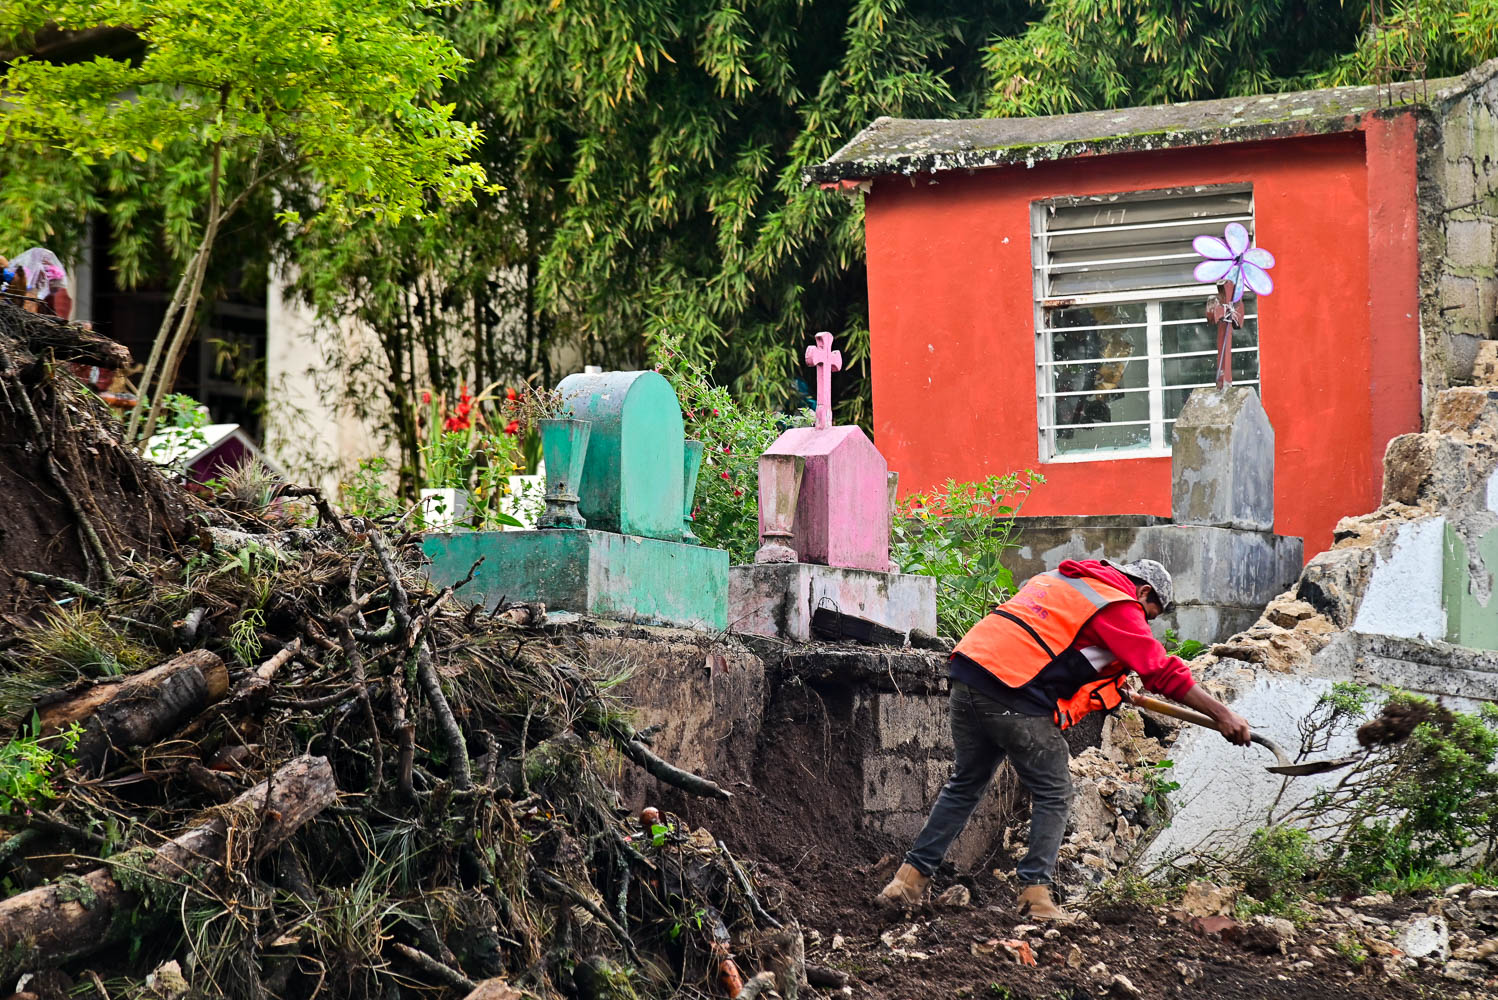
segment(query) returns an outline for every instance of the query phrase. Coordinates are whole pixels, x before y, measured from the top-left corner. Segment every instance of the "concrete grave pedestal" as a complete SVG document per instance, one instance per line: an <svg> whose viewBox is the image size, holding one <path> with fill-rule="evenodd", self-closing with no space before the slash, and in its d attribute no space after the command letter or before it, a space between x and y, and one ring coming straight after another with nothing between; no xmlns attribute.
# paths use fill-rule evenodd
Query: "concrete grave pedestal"
<svg viewBox="0 0 1498 1000"><path fill-rule="evenodd" d="M812 614L820 607L829 607L841 612L876 621L893 629L905 631L917 629L933 635L936 631L935 578L925 576L877 572L796 562L792 563L764 563L732 567L729 579L729 621L734 631L810 642Z"/></svg>
<svg viewBox="0 0 1498 1000"><path fill-rule="evenodd" d="M431 560L430 577L439 587L461 580L481 554L486 559L461 593L491 609L499 602L539 601L552 610L563 610L624 621L653 623L719 631L728 626L728 553L723 550L639 536L587 529L579 530L521 530L430 534L423 543L424 554Z"/></svg>
<svg viewBox="0 0 1498 1000"><path fill-rule="evenodd" d="M423 544L433 582L443 586L463 578L481 555L485 559L462 594L491 608L500 602L537 601L549 608L627 621L721 630L728 625L728 552L684 542L685 480L701 456L700 449L686 449L680 405L668 382L656 372L609 372L571 375L559 384L566 416L589 424L581 477L576 486L578 509L586 521L586 528L559 527L531 530L429 534Z"/></svg>

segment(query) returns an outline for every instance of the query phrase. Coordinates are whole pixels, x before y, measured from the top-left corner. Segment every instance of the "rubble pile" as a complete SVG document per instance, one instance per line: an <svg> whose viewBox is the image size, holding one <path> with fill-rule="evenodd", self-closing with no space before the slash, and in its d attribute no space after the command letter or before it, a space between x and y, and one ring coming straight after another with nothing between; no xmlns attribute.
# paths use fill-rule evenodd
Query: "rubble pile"
<svg viewBox="0 0 1498 1000"><path fill-rule="evenodd" d="M1087 748L1073 755L1070 762L1074 794L1067 835L1059 852L1058 878L1074 897L1080 897L1134 864L1153 831L1169 820L1168 779L1169 763L1165 763L1177 732L1173 726L1165 729L1158 738L1147 735L1141 714L1126 707L1108 718L1104 724L1100 746Z"/></svg>

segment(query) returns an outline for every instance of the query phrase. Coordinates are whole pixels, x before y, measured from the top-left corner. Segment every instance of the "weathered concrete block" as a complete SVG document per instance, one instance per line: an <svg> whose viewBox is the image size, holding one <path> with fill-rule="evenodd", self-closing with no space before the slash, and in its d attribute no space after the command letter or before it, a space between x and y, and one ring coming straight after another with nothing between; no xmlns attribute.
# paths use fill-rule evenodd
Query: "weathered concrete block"
<svg viewBox="0 0 1498 1000"><path fill-rule="evenodd" d="M1492 267L1495 253L1493 226L1486 221L1470 220L1450 220L1447 225L1447 259L1459 265Z"/></svg>
<svg viewBox="0 0 1498 1000"><path fill-rule="evenodd" d="M1477 159L1474 155L1474 130L1470 103L1466 105L1454 107L1442 123L1442 151L1447 159Z"/></svg>
<svg viewBox="0 0 1498 1000"><path fill-rule="evenodd" d="M1443 190L1446 204L1451 206L1473 203L1477 197L1477 174L1472 158L1459 156L1447 158L1442 170Z"/></svg>
<svg viewBox="0 0 1498 1000"><path fill-rule="evenodd" d="M607 670L610 664L630 663L632 672L610 692L635 714L639 725L657 727L651 742L656 752L680 767L724 784L753 781L767 692L764 661L747 650L690 631L652 627L616 626L617 634L580 633L576 641L578 656ZM623 767L615 780L627 804L635 808L659 797L664 786L640 768Z"/></svg>
<svg viewBox="0 0 1498 1000"><path fill-rule="evenodd" d="M876 727L880 746L886 750L911 745L927 749L950 749L952 745L946 697L939 696L888 694L882 693L875 696Z"/></svg>
<svg viewBox="0 0 1498 1000"><path fill-rule="evenodd" d="M926 762L894 754L865 755L863 762L863 807L866 812L882 812L903 811L922 812L928 806L927 789L928 773Z"/></svg>
<svg viewBox="0 0 1498 1000"><path fill-rule="evenodd" d="M1172 515L1177 524L1230 527L1261 531L1272 530L1274 515L1274 433L1255 390L1247 387L1231 387L1225 390L1206 388L1194 390L1175 423L1172 465Z"/></svg>
<svg viewBox="0 0 1498 1000"><path fill-rule="evenodd" d="M1176 600L1180 603L1260 607L1293 584L1299 576L1303 561L1303 542L1301 538L1217 527L1180 524L1141 529L1135 546L1126 555L1127 559L1152 558L1167 566L1174 579Z"/></svg>
<svg viewBox="0 0 1498 1000"><path fill-rule="evenodd" d="M886 573L805 563L761 563L731 567L729 571L728 619L735 631L802 641L811 640L811 616L819 606L830 606L844 613L866 618L898 630L918 629L936 634L936 593L934 577Z"/></svg>
<svg viewBox="0 0 1498 1000"><path fill-rule="evenodd" d="M1438 293L1441 315L1447 324L1460 324L1465 321L1475 322L1478 316L1479 304L1479 290L1476 278L1443 274L1440 280Z"/></svg>
<svg viewBox="0 0 1498 1000"><path fill-rule="evenodd" d="M498 601L539 601L554 610L564 610L618 620L648 622L718 630L727 628L728 553L721 549L589 529L438 533L426 535L422 551L431 560L430 577L440 586L462 579L480 557L485 557L462 595L492 608Z"/></svg>

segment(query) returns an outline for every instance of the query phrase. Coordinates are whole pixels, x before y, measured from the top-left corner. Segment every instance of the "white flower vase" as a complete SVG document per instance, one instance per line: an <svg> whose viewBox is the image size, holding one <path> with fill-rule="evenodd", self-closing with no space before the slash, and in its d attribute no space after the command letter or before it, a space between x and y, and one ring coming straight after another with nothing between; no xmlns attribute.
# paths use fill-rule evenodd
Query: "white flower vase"
<svg viewBox="0 0 1498 1000"><path fill-rule="evenodd" d="M460 488L431 488L420 490L422 524L427 531L448 532L467 527L471 521L468 491Z"/></svg>

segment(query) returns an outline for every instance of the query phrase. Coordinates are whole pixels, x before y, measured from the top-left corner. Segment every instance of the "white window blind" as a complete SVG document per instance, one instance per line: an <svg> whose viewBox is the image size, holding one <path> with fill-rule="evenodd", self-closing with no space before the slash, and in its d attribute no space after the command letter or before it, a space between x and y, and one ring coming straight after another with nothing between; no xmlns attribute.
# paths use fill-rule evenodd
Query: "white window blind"
<svg viewBox="0 0 1498 1000"><path fill-rule="evenodd" d="M1194 236L1220 233L1230 221L1254 231L1252 189L1244 184L1053 199L1035 203L1032 228L1037 322L1037 390L1042 458L1061 461L1169 454L1172 424L1192 389L1214 383L1217 332L1203 319L1209 288L1193 281L1192 272L1201 259L1190 247ZM1258 376L1257 315L1252 294L1245 299L1247 318L1234 337L1234 383L1256 384Z"/></svg>

